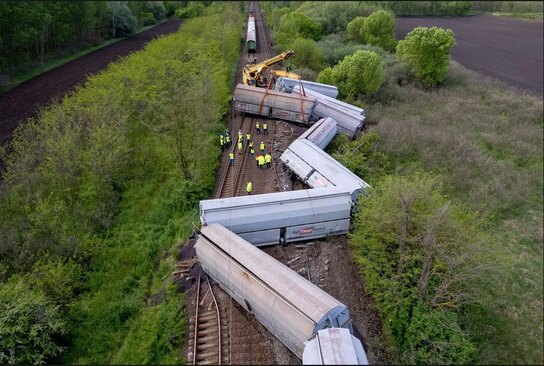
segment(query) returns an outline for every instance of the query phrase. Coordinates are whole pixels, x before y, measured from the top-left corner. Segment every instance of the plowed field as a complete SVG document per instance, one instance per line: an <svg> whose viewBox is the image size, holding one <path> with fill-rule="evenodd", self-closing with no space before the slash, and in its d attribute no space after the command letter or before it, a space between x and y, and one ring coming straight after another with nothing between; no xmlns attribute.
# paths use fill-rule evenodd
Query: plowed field
<svg viewBox="0 0 544 366"><path fill-rule="evenodd" d="M452 50L452 57L466 67L518 87L543 94L543 22L527 21L484 15L463 17L396 18L396 31L398 39L403 39L407 33L416 27L421 26L427 27L436 26L452 29L458 44Z"/></svg>
<svg viewBox="0 0 544 366"><path fill-rule="evenodd" d="M174 32L178 29L180 24L180 20L169 20L157 26L118 42L92 52L27 81L21 84L0 96L0 146L9 140L20 121L33 116L37 113L39 108L47 105L55 98L60 98L77 85L83 83L89 74L94 74L105 68L111 63L124 56L143 48L146 43L158 36Z"/></svg>

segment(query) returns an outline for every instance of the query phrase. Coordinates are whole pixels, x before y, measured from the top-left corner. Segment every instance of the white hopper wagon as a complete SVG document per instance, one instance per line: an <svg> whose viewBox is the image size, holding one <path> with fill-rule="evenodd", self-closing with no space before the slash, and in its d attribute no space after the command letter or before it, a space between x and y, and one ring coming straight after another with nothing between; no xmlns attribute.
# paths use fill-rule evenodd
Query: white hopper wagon
<svg viewBox="0 0 544 366"><path fill-rule="evenodd" d="M286 77L278 77L277 84L278 90L287 93L291 93L294 87L302 84L305 90L311 90L327 96L333 98L337 98L338 94L338 90L336 86L304 80L298 80Z"/></svg>
<svg viewBox="0 0 544 366"><path fill-rule="evenodd" d="M368 360L364 349L359 339L355 338L346 328L327 328L329 329L320 330L311 340L307 341L304 350L302 360L304 365L368 365Z"/></svg>
<svg viewBox="0 0 544 366"><path fill-rule="evenodd" d="M305 139L298 139L291 143L280 157L281 161L303 181L313 188L338 187L343 187L351 192L351 197L354 203L358 195L371 186L337 161L313 143Z"/></svg>
<svg viewBox="0 0 544 366"><path fill-rule="evenodd" d="M222 225L257 246L261 246L320 238L329 235L343 235L349 231L350 217L352 208L350 190L343 188L334 188L330 189L311 189L214 199L200 201L200 221L203 226L217 223Z"/></svg>
<svg viewBox="0 0 544 366"><path fill-rule="evenodd" d="M297 139L306 139L310 141L323 150L327 146L334 137L337 131L337 125L336 121L332 118L327 117L320 120L313 125Z"/></svg>
<svg viewBox="0 0 544 366"><path fill-rule="evenodd" d="M247 310L298 357L302 358L305 341L313 337L319 330L332 327L351 329L350 315L346 306L278 261L237 235L217 223L200 228L195 246L198 258L204 269L228 294Z"/></svg>

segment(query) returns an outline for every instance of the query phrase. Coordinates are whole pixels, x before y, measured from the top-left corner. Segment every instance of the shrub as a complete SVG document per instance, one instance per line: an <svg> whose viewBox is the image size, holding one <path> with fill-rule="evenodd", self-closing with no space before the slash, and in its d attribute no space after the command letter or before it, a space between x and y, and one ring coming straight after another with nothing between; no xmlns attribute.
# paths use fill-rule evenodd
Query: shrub
<svg viewBox="0 0 544 366"><path fill-rule="evenodd" d="M162 1L148 1L145 7L145 9L149 12L151 12L155 19L160 21L161 20L165 18L166 14L166 9Z"/></svg>
<svg viewBox="0 0 544 366"><path fill-rule="evenodd" d="M317 71L322 69L324 60L323 54L321 50L317 45L315 41L309 39L301 38L296 38L291 44L289 48L295 52L292 58L292 63L299 67L308 67L312 69Z"/></svg>
<svg viewBox="0 0 544 366"><path fill-rule="evenodd" d="M178 18L183 19L191 18L199 16L204 10L205 9L205 5L201 3L194 3L187 7L181 7L176 10L175 13Z"/></svg>
<svg viewBox="0 0 544 366"><path fill-rule="evenodd" d="M383 70L380 57L377 53L371 51L359 50L353 54L344 58L341 62L332 68L332 73L326 69L324 76L318 76L318 80L324 81L328 79L332 75L332 84L337 86L339 90L339 94L343 97L354 98L360 93L374 93L378 91L383 81Z"/></svg>
<svg viewBox="0 0 544 366"><path fill-rule="evenodd" d="M157 22L154 16L151 12L146 12L141 18L141 19L143 26L146 26L156 24Z"/></svg>
<svg viewBox="0 0 544 366"><path fill-rule="evenodd" d="M361 36L365 43L381 47L387 51L394 50L396 42L395 35L395 23L393 17L389 12L382 10L370 14L364 21L361 31Z"/></svg>
<svg viewBox="0 0 544 366"><path fill-rule="evenodd" d="M428 87L433 86L442 81L447 72L450 58L449 50L456 44L453 31L449 29L447 30L437 27L428 28L424 27L418 27L408 33L405 39L399 42L397 49L397 54L400 59L408 63L421 82Z"/></svg>
<svg viewBox="0 0 544 366"><path fill-rule="evenodd" d="M334 84L333 73L333 68L329 67L327 67L318 74L317 82L332 85Z"/></svg>
<svg viewBox="0 0 544 366"><path fill-rule="evenodd" d="M358 16L348 23L346 30L349 38L361 43L363 42L362 31L363 26L366 18L361 16Z"/></svg>
<svg viewBox="0 0 544 366"><path fill-rule="evenodd" d="M0 364L39 364L44 363L52 357L59 355L63 349L56 343L55 338L65 333L65 324L60 318L57 307L50 303L41 291L32 289L27 285L28 280L24 277L13 277L6 283L0 284Z"/></svg>
<svg viewBox="0 0 544 366"><path fill-rule="evenodd" d="M442 187L437 178L420 172L406 177L387 176L372 188L369 196L361 199L360 206L354 222L355 228L350 240L369 290L378 303L379 310L386 319L386 328L391 335L402 360L409 363L430 363L434 364L467 363L473 361L475 348L460 329L454 310L461 305L478 300L466 281L483 274L480 254L482 237L476 216L450 201L441 193Z"/></svg>
<svg viewBox="0 0 544 366"><path fill-rule="evenodd" d="M120 37L124 37L130 35L134 33L138 25L138 20L132 13L126 2L120 1L112 1L107 3L111 16L112 36L113 38Z"/></svg>
<svg viewBox="0 0 544 366"><path fill-rule="evenodd" d="M280 20L278 32L282 34L284 39L293 39L298 37L316 40L320 40L322 29L321 25L302 13L296 12L289 12L282 16Z"/></svg>

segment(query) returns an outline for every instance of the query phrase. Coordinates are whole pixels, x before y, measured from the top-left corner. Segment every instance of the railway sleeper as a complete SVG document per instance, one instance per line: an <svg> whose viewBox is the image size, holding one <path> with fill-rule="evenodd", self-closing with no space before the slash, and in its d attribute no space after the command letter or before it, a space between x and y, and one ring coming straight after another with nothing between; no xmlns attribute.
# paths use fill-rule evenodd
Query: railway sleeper
<svg viewBox="0 0 544 366"><path fill-rule="evenodd" d="M212 342L213 340L213 343L217 344L218 340L217 334L208 334L204 336L199 336L198 340L197 341L197 345L204 344L208 342Z"/></svg>
<svg viewBox="0 0 544 366"><path fill-rule="evenodd" d="M201 355L201 352L199 351L213 349L217 349L217 345L218 346L216 342L211 343L197 344L197 357Z"/></svg>
<svg viewBox="0 0 544 366"><path fill-rule="evenodd" d="M216 331L218 331L218 327L217 324L199 324L198 331L201 332L201 331L210 329Z"/></svg>
<svg viewBox="0 0 544 366"><path fill-rule="evenodd" d="M211 333L215 333L215 334L217 333L217 329L213 329L213 327L210 327L199 331L199 335L206 335Z"/></svg>

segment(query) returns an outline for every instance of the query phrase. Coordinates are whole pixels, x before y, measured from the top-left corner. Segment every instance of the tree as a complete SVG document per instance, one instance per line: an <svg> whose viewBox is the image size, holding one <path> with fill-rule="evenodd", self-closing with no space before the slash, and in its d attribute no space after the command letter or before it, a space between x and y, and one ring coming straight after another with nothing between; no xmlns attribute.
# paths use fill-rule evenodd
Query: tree
<svg viewBox="0 0 544 366"><path fill-rule="evenodd" d="M349 38L361 43L363 42L362 33L362 29L365 21L365 17L359 16L358 16L348 23L347 28L347 33Z"/></svg>
<svg viewBox="0 0 544 366"><path fill-rule="evenodd" d="M354 98L360 93L374 93L378 91L383 82L384 77L383 73L383 69L380 56L375 52L364 50L359 50L349 56L347 56L335 66L332 69L332 73L326 69L324 70L325 74L318 76L318 80L324 80L328 79L330 74L333 84L337 86L342 97Z"/></svg>
<svg viewBox="0 0 544 366"><path fill-rule="evenodd" d="M442 81L447 72L450 58L449 50L456 44L455 38L452 30L435 27L430 28L422 27L418 27L408 33L405 39L399 42L397 46L397 55L399 59L408 63L421 82L427 87L431 87Z"/></svg>
<svg viewBox="0 0 544 366"><path fill-rule="evenodd" d="M166 9L162 1L149 1L145 6L146 10L152 13L156 20L161 20L165 18L166 14Z"/></svg>
<svg viewBox="0 0 544 366"><path fill-rule="evenodd" d="M290 35L291 38L301 37L311 39L316 41L320 39L322 31L321 25L302 13L296 12L291 12L282 16L280 20L279 31L280 32Z"/></svg>
<svg viewBox="0 0 544 366"><path fill-rule="evenodd" d="M303 38L296 38L292 43L290 47L295 53L292 60L295 65L299 67L308 67L314 70L321 70L324 60L323 52L321 50L316 44L316 42L312 40Z"/></svg>
<svg viewBox="0 0 544 366"><path fill-rule="evenodd" d="M364 19L364 23L361 32L361 37L365 43L381 47L387 51L394 50L396 42L395 35L395 23L393 17L390 12L382 10L373 13Z"/></svg>
<svg viewBox="0 0 544 366"><path fill-rule="evenodd" d="M138 25L137 19L132 13L126 1L112 1L108 3L108 7L110 11L111 18L112 34L112 38L121 37L127 36L134 33Z"/></svg>
<svg viewBox="0 0 544 366"><path fill-rule="evenodd" d="M12 277L8 282L0 285L0 364L40 364L61 353L63 349L55 342L55 338L65 333L65 324L60 318L58 307L48 301L42 291L32 289L28 286L26 277Z"/></svg>
<svg viewBox="0 0 544 366"><path fill-rule="evenodd" d="M334 68L328 67L326 68L320 72L317 78L317 82L331 85L334 84L333 73L333 69Z"/></svg>

